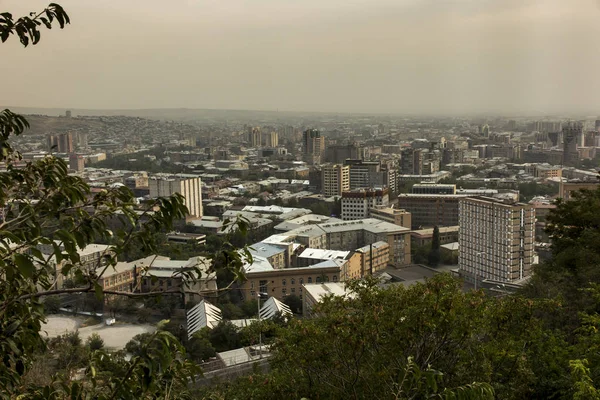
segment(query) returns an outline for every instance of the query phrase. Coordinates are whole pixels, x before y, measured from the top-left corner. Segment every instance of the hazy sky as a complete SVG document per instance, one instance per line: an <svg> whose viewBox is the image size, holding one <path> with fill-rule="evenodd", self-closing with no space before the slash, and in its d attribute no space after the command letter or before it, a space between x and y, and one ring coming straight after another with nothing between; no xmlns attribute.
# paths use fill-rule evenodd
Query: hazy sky
<svg viewBox="0 0 600 400"><path fill-rule="evenodd" d="M63 30L43 31L41 43L24 49L15 37L0 46L0 105L43 107L101 108L194 108L405 113L416 112L457 112L526 113L587 112L600 115L600 2L596 0L60 0L73 22ZM19 15L43 8L50 0L0 0L0 10Z"/></svg>

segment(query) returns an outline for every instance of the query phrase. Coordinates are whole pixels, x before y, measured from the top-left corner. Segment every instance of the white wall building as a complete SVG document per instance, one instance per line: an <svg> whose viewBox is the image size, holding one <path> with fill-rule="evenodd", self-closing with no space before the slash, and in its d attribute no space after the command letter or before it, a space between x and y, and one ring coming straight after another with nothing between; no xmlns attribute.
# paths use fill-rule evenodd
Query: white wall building
<svg viewBox="0 0 600 400"><path fill-rule="evenodd" d="M179 174L175 175L157 175L149 178L149 187L150 197L167 197L175 193L181 194L185 199L185 204L188 208L190 217L199 218L203 217L202 198L201 187L202 187L200 178L194 175L184 174Z"/></svg>

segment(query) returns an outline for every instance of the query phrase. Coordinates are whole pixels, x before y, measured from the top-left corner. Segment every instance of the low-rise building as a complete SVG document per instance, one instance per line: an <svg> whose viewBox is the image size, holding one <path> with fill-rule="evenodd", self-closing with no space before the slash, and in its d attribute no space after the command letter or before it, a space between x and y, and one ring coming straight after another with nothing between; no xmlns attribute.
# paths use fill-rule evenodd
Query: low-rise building
<svg viewBox="0 0 600 400"><path fill-rule="evenodd" d="M246 281L240 284L239 288L243 296L247 299L256 299L256 292L265 293L283 302L286 296L291 295L296 295L302 299L304 295L303 290L303 284L327 282L339 282L344 261L334 260L330 260L307 267L276 269L257 269L251 268L246 270Z"/></svg>
<svg viewBox="0 0 600 400"><path fill-rule="evenodd" d="M407 210L384 206L372 208L369 211L370 218L373 218L411 229L411 214Z"/></svg>
<svg viewBox="0 0 600 400"><path fill-rule="evenodd" d="M303 299L303 315L307 317L314 315L313 310L316 305L326 296L353 296L353 293L347 291L345 284L342 282L327 282L325 283L307 283L303 285L303 291L305 295Z"/></svg>
<svg viewBox="0 0 600 400"><path fill-rule="evenodd" d="M359 279L369 275L372 275L382 270L386 269L390 262L390 245L386 242L380 241L362 247L357 249L356 253L358 256L358 263L359 267L348 271L348 275L344 277L344 280L351 279Z"/></svg>
<svg viewBox="0 0 600 400"><path fill-rule="evenodd" d="M427 229L416 230L411 232L411 245L414 247L420 247L426 245L431 244L433 237L434 228L425 228ZM459 232L459 226L442 227L439 227L440 240L440 244L445 244L459 241L458 240Z"/></svg>

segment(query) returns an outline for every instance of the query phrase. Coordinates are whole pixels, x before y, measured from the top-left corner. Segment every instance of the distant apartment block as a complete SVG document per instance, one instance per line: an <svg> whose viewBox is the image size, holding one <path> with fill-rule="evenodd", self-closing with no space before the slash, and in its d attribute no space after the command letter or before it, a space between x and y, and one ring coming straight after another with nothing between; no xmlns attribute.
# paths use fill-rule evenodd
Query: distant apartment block
<svg viewBox="0 0 600 400"><path fill-rule="evenodd" d="M348 191L350 187L349 167L344 165L336 164L332 165L326 165L322 167L322 182L323 194L326 196L341 196L343 192Z"/></svg>
<svg viewBox="0 0 600 400"><path fill-rule="evenodd" d="M563 164L567 166L572 166L576 164L579 160L579 154L577 150L578 146L577 145L578 138L582 135L582 131L583 127L581 123L571 122L567 124L562 126L563 140Z"/></svg>
<svg viewBox="0 0 600 400"><path fill-rule="evenodd" d="M85 168L85 159L82 155L74 154L76 153L72 153L70 154L69 155L69 168L73 171L78 172L82 172Z"/></svg>
<svg viewBox="0 0 600 400"><path fill-rule="evenodd" d="M314 129L309 129L303 132L303 136L302 149L305 157L313 161L320 161L321 156L325 151L325 139L318 130Z"/></svg>
<svg viewBox="0 0 600 400"><path fill-rule="evenodd" d="M341 202L341 216L343 221L369 218L369 210L376 207L387 206L389 205L389 190L386 188L381 188L377 189L359 189L343 192Z"/></svg>
<svg viewBox="0 0 600 400"><path fill-rule="evenodd" d="M278 145L278 133L276 132L271 132L265 135L265 147L272 148L276 148Z"/></svg>
<svg viewBox="0 0 600 400"><path fill-rule="evenodd" d="M201 218L203 214L202 202L201 181L196 175L178 174L176 175L159 175L149 178L149 185L150 197L154 198L159 197L166 197L176 193L181 194L185 199L185 204L189 211L189 216L195 218Z"/></svg>
<svg viewBox="0 0 600 400"><path fill-rule="evenodd" d="M49 151L60 153L71 153L74 151L73 136L70 132L56 135L51 134L47 136L47 146Z"/></svg>
<svg viewBox="0 0 600 400"><path fill-rule="evenodd" d="M480 281L487 279L509 282L518 281L530 276L534 254L535 210L532 205L520 203L505 203L492 198L483 197L463 198L460 203L459 262L459 272L468 279L474 281Z"/></svg>
<svg viewBox="0 0 600 400"><path fill-rule="evenodd" d="M338 144L328 145L326 150L325 157L325 161L336 164L343 164L345 160L350 159L363 159L363 152L361 148L355 143L350 144Z"/></svg>

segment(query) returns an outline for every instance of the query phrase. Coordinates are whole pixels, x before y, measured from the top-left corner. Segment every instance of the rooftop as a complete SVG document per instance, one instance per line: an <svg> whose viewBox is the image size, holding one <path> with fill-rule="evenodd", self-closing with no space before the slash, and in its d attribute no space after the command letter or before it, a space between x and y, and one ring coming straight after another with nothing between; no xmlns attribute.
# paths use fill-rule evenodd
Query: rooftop
<svg viewBox="0 0 600 400"><path fill-rule="evenodd" d="M301 258L316 259L320 260L339 259L344 259L352 252L348 251L329 250L319 249L307 248L297 257Z"/></svg>
<svg viewBox="0 0 600 400"><path fill-rule="evenodd" d="M329 295L340 296L344 296L350 294L350 292L346 291L345 284L342 282L324 282L326 283L308 284L303 284L304 289L304 293L311 296L317 303L325 296Z"/></svg>

